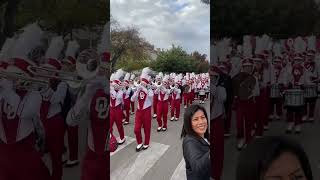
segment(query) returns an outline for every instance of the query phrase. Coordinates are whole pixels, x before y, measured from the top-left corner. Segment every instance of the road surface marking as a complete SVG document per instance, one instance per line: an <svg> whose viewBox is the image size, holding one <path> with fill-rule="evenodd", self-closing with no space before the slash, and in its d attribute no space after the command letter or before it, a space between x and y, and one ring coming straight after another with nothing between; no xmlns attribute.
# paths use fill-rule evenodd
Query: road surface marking
<svg viewBox="0 0 320 180"><path fill-rule="evenodd" d="M111 180L141 180L143 177L161 157L164 153L168 150L169 146L163 144L152 142L147 150L142 150L139 152L137 152L135 156L134 156L130 159L128 159L127 163L126 163L122 165L113 172L111 172Z"/></svg>
<svg viewBox="0 0 320 180"><path fill-rule="evenodd" d="M170 180L185 180L187 179L186 174L185 162L184 157L180 162L176 169L175 170Z"/></svg>
<svg viewBox="0 0 320 180"><path fill-rule="evenodd" d="M110 156L113 156L114 155L122 149L134 142L135 142L135 138L130 137L126 136L125 135L126 140L124 144L118 146L117 150L114 152L110 153ZM117 140L118 141L119 141L118 137Z"/></svg>

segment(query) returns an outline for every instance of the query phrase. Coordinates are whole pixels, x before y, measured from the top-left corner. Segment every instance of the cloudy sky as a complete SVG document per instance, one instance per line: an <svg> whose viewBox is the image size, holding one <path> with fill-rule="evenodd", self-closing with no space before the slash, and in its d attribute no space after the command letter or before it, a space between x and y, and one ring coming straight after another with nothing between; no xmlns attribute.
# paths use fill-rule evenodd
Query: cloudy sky
<svg viewBox="0 0 320 180"><path fill-rule="evenodd" d="M196 51L207 54L209 60L210 38L210 6L201 3L200 0L110 0L111 8L111 15L123 26L137 26L140 30L142 36L144 37L157 48L163 48L167 49L171 47L171 44L180 45L189 53Z"/></svg>

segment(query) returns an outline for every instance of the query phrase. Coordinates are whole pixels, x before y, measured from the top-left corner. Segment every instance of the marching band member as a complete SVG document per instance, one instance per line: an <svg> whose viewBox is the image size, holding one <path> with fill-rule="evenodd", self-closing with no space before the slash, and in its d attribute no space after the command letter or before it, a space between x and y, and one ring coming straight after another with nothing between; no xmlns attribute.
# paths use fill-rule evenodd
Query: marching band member
<svg viewBox="0 0 320 180"><path fill-rule="evenodd" d="M224 154L224 127L223 129L224 123L224 117L225 113L224 104L226 100L226 91L224 87L219 84L220 73L222 74L221 70L216 66L211 65L209 71L211 80L210 81L210 119L211 117L210 124L211 122L210 129L210 142L213 143L209 146L211 147L210 156L215 158L211 158L211 163L213 167L212 175L214 179L220 180L222 174Z"/></svg>
<svg viewBox="0 0 320 180"><path fill-rule="evenodd" d="M189 105L189 96L190 96L189 94L191 90L190 91L189 77L189 73L186 73L186 74L183 81L184 87L183 96L184 106L185 110Z"/></svg>
<svg viewBox="0 0 320 180"><path fill-rule="evenodd" d="M123 144L125 141L124 131L122 123L123 115L122 109L123 101L123 92L120 87L121 82L120 80L123 75L124 75L124 71L121 69L120 69L115 73L114 78L115 78L112 85L114 89L110 91L110 97L111 95L110 102L110 131L112 134L113 130L113 124L116 123L117 128L119 132L120 138L120 142L119 140L118 144Z"/></svg>
<svg viewBox="0 0 320 180"><path fill-rule="evenodd" d="M130 97L131 99L130 95L132 90L131 89L129 85L129 83L130 73L126 73L125 77L124 78L124 83L123 81L124 86L125 90L124 88L123 98L124 104L125 116L124 123L125 125L129 124L130 114Z"/></svg>
<svg viewBox="0 0 320 180"><path fill-rule="evenodd" d="M292 69L291 73L289 75L288 89L293 90L300 93L299 96L303 96L303 91L301 90L305 81L304 68L301 63L303 60L303 52L305 51L306 45L304 41L301 37L297 37L295 40L294 44L295 50L295 55L293 63L294 63ZM303 107L304 105L302 101L300 102L289 102L291 101L293 97L289 97L288 90L287 92L286 99L289 103L286 108L287 108L287 116L288 126L286 132L289 133L294 129L296 133L300 133L301 131L301 127L303 111ZM297 95L292 95L294 96L298 95L296 94Z"/></svg>
<svg viewBox="0 0 320 180"><path fill-rule="evenodd" d="M134 83L135 75L133 74L131 74L130 79L130 86L132 90L133 90L137 87L134 87ZM131 110L131 114L134 114L135 110L135 103L131 101L130 104ZM133 91L132 91L130 95L130 99L132 97L133 93Z"/></svg>
<svg viewBox="0 0 320 180"><path fill-rule="evenodd" d="M180 114L180 113L181 91L179 88L179 83L178 85L179 80L179 76L176 76L175 79L175 85L171 95L172 97L172 101L171 105L172 103L171 110L171 121L175 120L178 121Z"/></svg>
<svg viewBox="0 0 320 180"><path fill-rule="evenodd" d="M281 96L282 91L283 93L284 83L284 75L286 75L286 71L284 67L285 65L286 67L286 61L281 52L281 46L279 43L275 43L273 48L274 58L271 66L270 73L270 82L271 86L270 91L270 104L269 119L279 119L282 114L283 104L283 99ZM265 126L265 130L269 129L267 128L269 127Z"/></svg>
<svg viewBox="0 0 320 180"><path fill-rule="evenodd" d="M162 81L162 86L159 87L156 91L158 94L157 114L157 118L158 126L157 130L158 132L162 130L162 131L166 131L167 129L167 124L168 106L169 106L168 104L170 93L170 89L168 89L169 83L169 75L165 75Z"/></svg>
<svg viewBox="0 0 320 180"><path fill-rule="evenodd" d="M218 48L217 50L220 62L219 67L220 71L222 72L219 77L219 84L223 87L225 88L227 94L227 98L224 104L225 112L226 116L224 117L225 119L225 127L224 125L225 131L225 136L228 137L232 134L230 134L231 123L233 95L232 84L232 80L230 74L230 73L232 69L232 65L229 61L229 57L231 52L229 47L230 41L229 39L224 39L224 40L218 43Z"/></svg>
<svg viewBox="0 0 320 180"><path fill-rule="evenodd" d="M315 36L311 36L307 38L308 42L308 47L307 58L304 64L305 68L305 99L306 103L304 111L304 115L302 119L304 121L308 120L312 122L314 121L314 116L315 106L317 98L317 77L318 76L314 59L315 59L315 52L316 38Z"/></svg>
<svg viewBox="0 0 320 180"><path fill-rule="evenodd" d="M44 124L47 141L48 150L52 161L52 179L57 180L61 180L63 173L62 155L64 151L64 135L66 126L65 125L65 121L62 116L62 105L64 101L68 87L66 83L61 81L54 77L55 73L47 72L47 75L52 76L49 83L49 88L41 92L43 99L41 109L41 118ZM61 70L62 66L60 61L58 60L58 56L59 56L64 44L62 37L61 36L52 38L50 45L45 55L47 62L41 66L47 68L57 70Z"/></svg>
<svg viewBox="0 0 320 180"><path fill-rule="evenodd" d="M256 113L257 113L255 118L256 122L256 137L261 137L263 134L263 129L268 126L269 102L270 98L269 97L269 93L270 75L270 66L266 56L264 55L268 53L263 53L263 49L267 49L267 43L268 41L263 38L256 37L256 41L255 58L254 57L255 63L255 75L259 84L259 91L260 91L257 97L256 98Z"/></svg>
<svg viewBox="0 0 320 180"><path fill-rule="evenodd" d="M66 163L64 167L72 167L78 164L79 163L78 158L78 126L67 126L68 145L69 149L69 158ZM69 41L68 44L65 55L66 58L62 62L62 69L63 71L72 72L76 72L76 54L78 50L80 47L77 41ZM69 84L68 87L66 96L70 96L70 101L71 101L69 105L72 106L74 105L76 100L79 89L80 88L71 87Z"/></svg>
<svg viewBox="0 0 320 180"><path fill-rule="evenodd" d="M157 111L158 97L159 99L158 95L158 92L156 91L156 87L154 89L153 104L153 118L156 118L157 116ZM161 81L163 76L163 74L161 71L156 77L156 86L159 86L161 85Z"/></svg>
<svg viewBox="0 0 320 180"><path fill-rule="evenodd" d="M150 82L150 78L149 73L152 71L147 67L143 69L140 77L141 85L137 87L137 89L134 93L130 100L134 102L138 100L138 105L135 117L135 123L134 132L136 136L137 145L136 150L138 152L142 149L146 149L149 147L151 131L151 109L152 103L153 93L152 89L148 89L147 86ZM145 137L145 141L146 142L142 143L142 139L141 130L142 126L143 126Z"/></svg>
<svg viewBox="0 0 320 180"><path fill-rule="evenodd" d="M34 91L30 89L32 84L27 83L24 79L16 78L12 81L7 79L3 79L0 84L0 102L1 106L0 135L0 179L5 180L19 179L34 180L50 179L50 175L49 171L41 158L41 155L43 153L45 144L45 134L43 125L40 119L41 96L38 91ZM13 58L6 68L5 72L16 74L20 74L20 76L28 78L34 74L27 68L35 64L27 58L27 55L31 49L37 46L43 33L37 24L31 24L24 28L24 31L17 40L12 50ZM34 148L37 143L41 154Z"/></svg>
<svg viewBox="0 0 320 180"><path fill-rule="evenodd" d="M241 72L233 78L233 83L235 100L237 105L237 128L238 148L239 150L243 148L245 144L248 144L252 139L252 132L254 120L254 115L252 111L254 108L254 97L259 96L259 86L257 81L253 75L252 76L253 70L253 60L251 59L252 53L251 55L252 50L251 41L251 36L244 36L244 56L245 58L242 63L243 68Z"/></svg>
<svg viewBox="0 0 320 180"><path fill-rule="evenodd" d="M69 112L67 118L67 122L69 126L75 126L79 125L81 119L89 120L87 131L88 131L87 138L87 150L83 161L82 168L81 179L84 180L98 179L105 180L109 177L106 171L108 167L109 157L106 144L107 140L109 125L108 119L109 113L109 90L106 88L109 80L105 76L109 70L105 70L109 65L98 67L98 76L96 69L92 70L93 68L88 67L89 63L97 62L100 59L98 53L92 49L85 49L78 56L79 71L78 72L80 76L88 81L84 88L80 93L76 102ZM108 64L109 61L103 55L102 64ZM82 118L83 115L89 118ZM122 126L121 119L120 118L120 123Z"/></svg>

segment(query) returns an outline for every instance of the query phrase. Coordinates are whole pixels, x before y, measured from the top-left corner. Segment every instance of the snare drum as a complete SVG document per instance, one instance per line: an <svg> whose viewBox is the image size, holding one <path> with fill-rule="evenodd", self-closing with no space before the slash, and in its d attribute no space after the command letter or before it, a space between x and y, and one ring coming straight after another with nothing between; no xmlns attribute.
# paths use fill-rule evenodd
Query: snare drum
<svg viewBox="0 0 320 180"><path fill-rule="evenodd" d="M280 98L280 88L278 84L273 84L272 86L271 84L270 97L271 98Z"/></svg>
<svg viewBox="0 0 320 180"><path fill-rule="evenodd" d="M317 97L317 85L309 85L305 87L304 92L304 97L307 98L313 98Z"/></svg>
<svg viewBox="0 0 320 180"><path fill-rule="evenodd" d="M205 90L204 89L200 89L199 91L199 95L202 96L206 95L205 94Z"/></svg>
<svg viewBox="0 0 320 180"><path fill-rule="evenodd" d="M284 105L287 106L293 107L302 106L304 105L304 91L300 89L289 89L291 90L286 90L285 93L285 101Z"/></svg>

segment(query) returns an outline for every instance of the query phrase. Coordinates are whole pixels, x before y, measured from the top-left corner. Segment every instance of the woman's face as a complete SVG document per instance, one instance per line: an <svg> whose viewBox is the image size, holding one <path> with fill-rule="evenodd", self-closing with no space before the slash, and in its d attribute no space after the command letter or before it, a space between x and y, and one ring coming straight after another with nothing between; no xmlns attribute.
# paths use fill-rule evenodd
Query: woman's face
<svg viewBox="0 0 320 180"><path fill-rule="evenodd" d="M289 152L285 152L277 159L273 161L271 165L265 174L263 180L307 180L305 176L304 172L298 159L295 155Z"/></svg>
<svg viewBox="0 0 320 180"><path fill-rule="evenodd" d="M207 129L207 120L205 116L203 111L202 110L198 110L192 117L191 124L192 122L192 128L196 134L202 137L204 137L204 135Z"/></svg>

